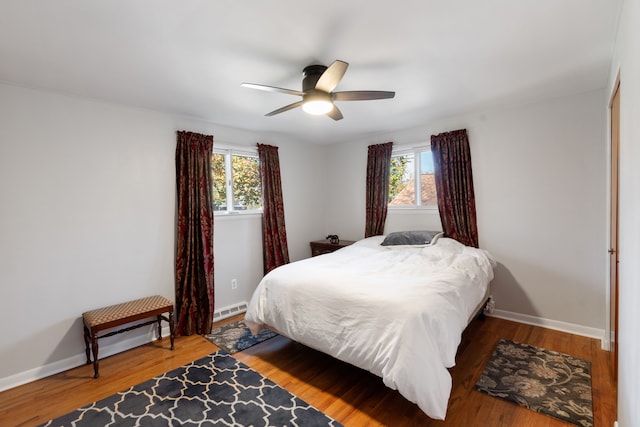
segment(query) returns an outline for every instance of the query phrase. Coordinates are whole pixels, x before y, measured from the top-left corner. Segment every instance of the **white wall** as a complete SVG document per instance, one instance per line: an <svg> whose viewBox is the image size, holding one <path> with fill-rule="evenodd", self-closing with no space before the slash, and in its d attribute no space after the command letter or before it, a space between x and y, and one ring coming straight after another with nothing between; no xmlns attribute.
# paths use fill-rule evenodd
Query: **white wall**
<svg viewBox="0 0 640 427"><path fill-rule="evenodd" d="M423 141L427 144L432 134L463 128L468 130L472 155L480 244L494 255L499 264L493 285L496 307L501 310L584 327L586 331L601 334L605 327L606 233L606 128L603 90L531 105L479 112L426 124L421 128L330 147L328 158L331 169L328 174L333 203L327 215L327 228L346 238L360 238L364 231L365 205L364 198L367 145L390 141L400 145ZM415 227L420 216L391 212L387 223L386 232ZM423 213L424 228L433 229L437 224L433 214Z"/></svg>
<svg viewBox="0 0 640 427"><path fill-rule="evenodd" d="M620 179L619 198L620 202L619 223L619 328L618 332L619 354L618 409L620 427L640 426L640 335L637 330L640 323L640 234L640 144L640 55L640 4L637 0L625 0L623 3L614 58L611 69L608 96L612 93L618 72L620 76L621 103L620 132Z"/></svg>
<svg viewBox="0 0 640 427"><path fill-rule="evenodd" d="M184 129L214 135L214 142L251 145L262 142L280 146L283 191L291 257L295 260L310 256L308 242L324 236L323 211L325 184L322 179L324 151L320 148L160 113L123 107L0 84L0 299L3 303L0 318L3 329L0 345L0 389L84 363L84 348L80 316L83 311L157 293L174 298L175 158L176 131ZM215 219L216 308L248 299L262 275L261 227L259 217ZM149 339L153 330L149 327L100 341L102 356ZM230 291L230 278L238 278L238 290Z"/></svg>

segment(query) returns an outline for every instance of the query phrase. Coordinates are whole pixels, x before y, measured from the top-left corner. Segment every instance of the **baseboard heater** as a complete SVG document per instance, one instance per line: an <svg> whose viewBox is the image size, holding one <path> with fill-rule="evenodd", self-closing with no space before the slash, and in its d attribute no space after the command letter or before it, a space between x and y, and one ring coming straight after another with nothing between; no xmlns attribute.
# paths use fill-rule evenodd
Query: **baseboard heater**
<svg viewBox="0 0 640 427"><path fill-rule="evenodd" d="M213 322L218 321L233 316L237 314L246 312L247 310L248 304L245 300L236 304L224 307L214 311Z"/></svg>

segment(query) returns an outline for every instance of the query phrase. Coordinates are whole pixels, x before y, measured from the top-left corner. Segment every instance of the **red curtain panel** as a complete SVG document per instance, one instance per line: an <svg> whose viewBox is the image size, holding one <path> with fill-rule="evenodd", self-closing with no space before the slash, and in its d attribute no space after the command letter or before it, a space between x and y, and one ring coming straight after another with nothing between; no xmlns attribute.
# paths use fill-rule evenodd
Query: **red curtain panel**
<svg viewBox="0 0 640 427"><path fill-rule="evenodd" d="M393 144L392 142L382 144L372 145L368 147L368 155L366 177L366 208L365 231L365 237L369 237L383 234L388 208L388 196L389 188L391 156Z"/></svg>
<svg viewBox="0 0 640 427"><path fill-rule="evenodd" d="M438 205L443 229L446 236L454 239L468 246L478 247L478 237L475 200L472 174L471 157L466 129L462 129L431 136L431 147L434 163L434 171Z"/></svg>
<svg viewBox="0 0 640 427"><path fill-rule="evenodd" d="M213 242L213 212L210 167L213 145L213 136L183 131L177 131L176 161L177 213L175 276L176 316L176 335L210 334L214 308L214 265Z"/></svg>
<svg viewBox="0 0 640 427"><path fill-rule="evenodd" d="M264 270L265 274L277 267L289 263L289 256L285 223L283 198L282 191L278 147L264 144L257 144L260 164L260 170L263 198L263 250Z"/></svg>

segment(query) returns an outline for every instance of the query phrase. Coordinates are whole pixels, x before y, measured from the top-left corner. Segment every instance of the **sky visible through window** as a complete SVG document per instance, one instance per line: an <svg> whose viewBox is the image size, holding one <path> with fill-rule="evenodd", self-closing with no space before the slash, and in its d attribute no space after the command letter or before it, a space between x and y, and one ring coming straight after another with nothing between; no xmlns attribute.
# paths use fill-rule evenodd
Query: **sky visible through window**
<svg viewBox="0 0 640 427"><path fill-rule="evenodd" d="M433 158L430 151L424 151L420 153L420 174L430 174L434 173L434 169Z"/></svg>

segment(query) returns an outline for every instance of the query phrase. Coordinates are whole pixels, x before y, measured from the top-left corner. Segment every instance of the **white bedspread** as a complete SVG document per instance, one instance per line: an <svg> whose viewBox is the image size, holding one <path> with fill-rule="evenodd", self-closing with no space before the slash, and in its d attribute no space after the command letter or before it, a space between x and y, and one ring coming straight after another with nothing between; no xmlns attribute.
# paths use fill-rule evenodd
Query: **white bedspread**
<svg viewBox="0 0 640 427"><path fill-rule="evenodd" d="M434 246L416 248L379 246L384 236L376 236L358 242L333 253L298 261L275 269L263 278L252 297L245 318L252 329L265 325L296 341L381 376L386 386L397 390L407 399L415 403L429 416L436 419L444 419L451 390L451 377L447 369L455 365L455 356L462 332L474 310L481 301L492 278L495 262L486 251L465 246L451 239L441 237Z"/></svg>

